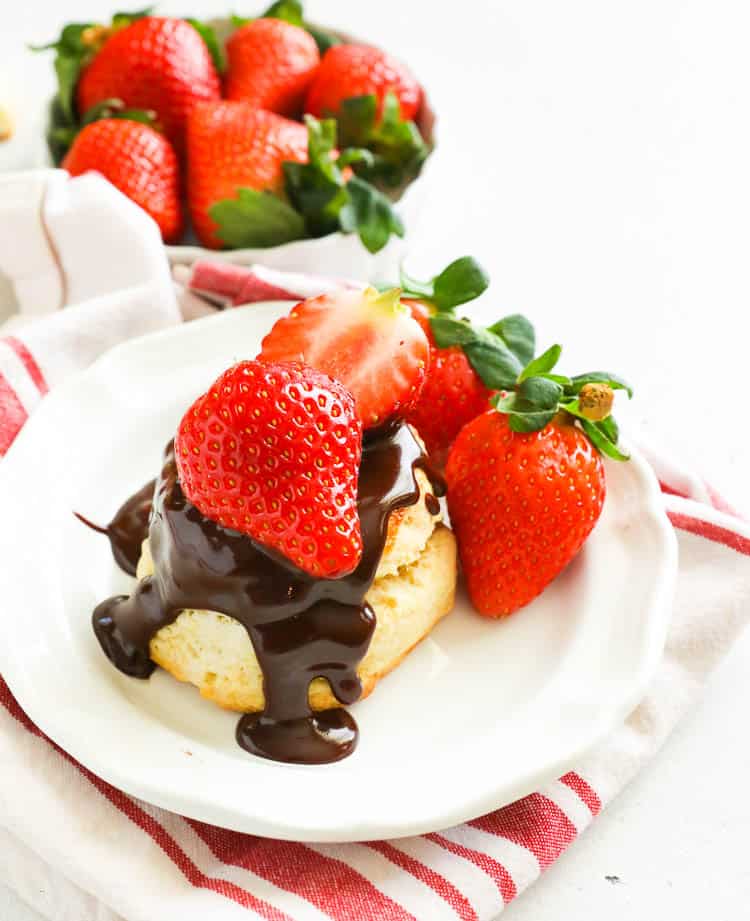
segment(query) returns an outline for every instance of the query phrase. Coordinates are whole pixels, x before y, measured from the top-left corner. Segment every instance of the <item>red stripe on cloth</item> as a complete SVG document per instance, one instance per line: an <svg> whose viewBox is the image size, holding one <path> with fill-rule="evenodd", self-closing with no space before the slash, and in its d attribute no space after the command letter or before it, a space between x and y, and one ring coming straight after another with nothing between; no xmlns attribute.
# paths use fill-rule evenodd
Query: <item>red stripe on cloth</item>
<svg viewBox="0 0 750 921"><path fill-rule="evenodd" d="M515 898L517 893L515 883L507 869L499 862L485 853L459 844L436 833L431 833L424 836L428 840L432 841L444 849L469 861L482 870L496 883L504 903L507 904Z"/></svg>
<svg viewBox="0 0 750 921"><path fill-rule="evenodd" d="M601 800L596 792L581 776L574 772L570 772L559 779L560 781L574 791L589 809L594 817L601 811Z"/></svg>
<svg viewBox="0 0 750 921"><path fill-rule="evenodd" d="M709 494L713 507L720 511L742 520L747 520L744 515L737 510L717 491L708 482L704 481L705 486Z"/></svg>
<svg viewBox="0 0 750 921"><path fill-rule="evenodd" d="M6 453L20 430L26 422L28 415L17 395L3 375L0 372L0 458Z"/></svg>
<svg viewBox="0 0 750 921"><path fill-rule="evenodd" d="M393 864L401 868L426 885L447 902L463 921L478 921L476 913L466 896L447 879L418 860L406 854L387 842L383 841L366 842L366 846L380 853Z"/></svg>
<svg viewBox="0 0 750 921"><path fill-rule="evenodd" d="M123 814L153 839L193 886L212 891L258 913L268 921L294 921L287 914L256 897L249 891L231 882L207 875L198 868L161 824L144 810L131 798L92 773L44 735L41 731L28 717L16 701L4 680L0 677L0 702L10 714L31 733L43 739L69 762L76 767L85 778Z"/></svg>
<svg viewBox="0 0 750 921"><path fill-rule="evenodd" d="M671 486L662 480L658 480L661 492L669 495L673 495L682 498L687 499L691 498L688 494Z"/></svg>
<svg viewBox="0 0 750 921"><path fill-rule="evenodd" d="M299 843L268 839L223 829L192 820L187 821L219 860L252 872L279 887L300 896L337 921L380 921L384 918L395 921L415 921L414 917L399 904L381 892L369 880L342 861L322 855Z"/></svg>
<svg viewBox="0 0 750 921"><path fill-rule="evenodd" d="M242 287L233 299L233 304L237 306L267 300L300 300L300 296L290 291L267 282L254 274L250 274L246 278Z"/></svg>
<svg viewBox="0 0 750 921"><path fill-rule="evenodd" d="M736 532L708 522L680 513L669 511L668 516L674 527L694 534L727 547L741 554L750 556L750 540Z"/></svg>
<svg viewBox="0 0 750 921"><path fill-rule="evenodd" d="M13 336L7 336L1 340L13 350L23 364L29 376L42 396L46 395L49 390L46 380L37 362L25 344L20 340Z"/></svg>
<svg viewBox="0 0 750 921"><path fill-rule="evenodd" d="M531 851L537 859L543 871L575 840L577 835L576 828L561 809L555 803L538 793L534 793L497 811L469 822L468 824L511 841Z"/></svg>

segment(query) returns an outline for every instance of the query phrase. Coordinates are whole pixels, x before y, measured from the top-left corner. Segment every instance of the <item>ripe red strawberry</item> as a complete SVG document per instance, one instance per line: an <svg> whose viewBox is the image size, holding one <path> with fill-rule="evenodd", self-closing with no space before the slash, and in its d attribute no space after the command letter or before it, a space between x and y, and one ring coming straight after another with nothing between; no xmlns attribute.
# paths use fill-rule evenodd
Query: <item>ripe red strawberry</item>
<svg viewBox="0 0 750 921"><path fill-rule="evenodd" d="M120 99L127 106L155 111L167 136L175 145L178 152L182 152L187 114L197 101L220 98L220 82L205 42L193 26L181 19L146 16L112 33L92 60L82 71L77 88L78 114L83 115L96 104L108 99Z"/></svg>
<svg viewBox="0 0 750 921"><path fill-rule="evenodd" d="M188 158L188 201L194 229L200 241L207 246L220 249L224 242L217 234L218 226L208 210L219 201L235 198L239 189L245 188L282 195L284 186L283 161L307 162L307 131L305 126L242 102L222 101L210 103L200 103L193 109L188 120L187 144Z"/></svg>
<svg viewBox="0 0 750 921"><path fill-rule="evenodd" d="M362 543L357 506L357 489L362 433L352 398L340 384L320 372L296 363L275 364L244 360L223 373L205 394L197 399L182 419L175 440L175 453L180 483L186 496L203 514L227 528L237 530L280 553L310 575L320 578L335 578L353 571L361 560Z"/></svg>
<svg viewBox="0 0 750 921"><path fill-rule="evenodd" d="M76 137L62 164L73 177L89 171L98 171L122 192L147 212L157 223L165 242L173 242L180 236L182 225L179 185L179 169L177 157L172 146L165 137L146 124L123 119L107 118L88 124Z"/></svg>
<svg viewBox="0 0 750 921"><path fill-rule="evenodd" d="M429 369L420 398L406 416L406 420L417 429L433 461L440 465L444 463L447 451L464 425L487 409L491 391L484 385L460 346L453 346L442 349L436 346L429 322L430 310L426 305L418 301L407 301L413 316L425 332L430 343Z"/></svg>
<svg viewBox="0 0 750 921"><path fill-rule="evenodd" d="M585 434L570 422L552 421L539 431L522 433L511 430L508 417L492 409L475 418L461 431L450 452L446 469L450 518L458 541L460 556L469 594L476 609L487 617L507 616L534 599L576 555L599 518L605 496L605 475L601 458Z"/></svg>
<svg viewBox="0 0 750 921"><path fill-rule="evenodd" d="M408 68L379 49L371 46L354 44L341 44L332 47L326 52L310 88L306 102L306 111L317 117L336 116L339 112L341 104L347 98L372 94L376 96L380 115L385 95L391 90L399 101L401 118L406 121L413 120L419 111L422 98L422 89Z"/></svg>
<svg viewBox="0 0 750 921"><path fill-rule="evenodd" d="M400 288L380 293L372 287L362 291L343 290L304 301L293 308L289 315L277 321L263 341L260 358L267 361L298 360L317 368L342 382L354 397L358 416L365 428L380 426L395 416L406 414L420 396L429 364L429 344L423 331L399 301Z"/></svg>
<svg viewBox="0 0 750 921"><path fill-rule="evenodd" d="M320 62L318 48L312 36L302 28L274 18L259 18L241 27L231 36L226 45L228 65L225 83L225 94L228 99L246 101L255 106L287 116L296 116L301 112L305 96Z"/></svg>

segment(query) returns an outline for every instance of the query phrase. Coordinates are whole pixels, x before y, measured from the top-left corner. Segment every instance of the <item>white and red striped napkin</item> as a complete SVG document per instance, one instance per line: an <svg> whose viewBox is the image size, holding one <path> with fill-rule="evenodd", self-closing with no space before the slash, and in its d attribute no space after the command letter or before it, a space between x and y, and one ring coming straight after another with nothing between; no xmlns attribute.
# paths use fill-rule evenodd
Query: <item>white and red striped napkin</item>
<svg viewBox="0 0 750 921"><path fill-rule="evenodd" d="M665 507L679 540L680 567L673 619L662 664L644 701L610 738L565 776L522 800L460 826L413 838L342 845L290 843L235 833L177 816L136 800L105 783L50 742L27 718L0 677L0 850L0 878L45 917L59 921L197 921L331 919L338 921L456 921L489 921L530 884L573 842L604 806L655 753L750 616L750 529L704 482L679 465L651 451L650 459L662 484ZM0 455L6 452L18 431L48 389L118 341L179 321L173 290L165 282L165 267L135 286L77 304L0 337ZM178 295L190 316L202 302L185 294L184 282L232 302L288 295L293 298L326 290L330 282L256 268L227 272L200 265L194 272L179 273Z"/></svg>

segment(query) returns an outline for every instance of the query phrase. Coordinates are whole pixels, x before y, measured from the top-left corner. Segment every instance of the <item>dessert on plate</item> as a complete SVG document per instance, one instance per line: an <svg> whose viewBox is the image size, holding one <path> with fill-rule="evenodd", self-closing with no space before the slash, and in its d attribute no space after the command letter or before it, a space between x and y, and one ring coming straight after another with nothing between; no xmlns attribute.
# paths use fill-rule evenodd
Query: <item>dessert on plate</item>
<svg viewBox="0 0 750 921"><path fill-rule="evenodd" d="M357 725L344 707L367 695L454 606L457 550L467 590L479 615L503 619L531 602L574 558L597 523L607 493L603 456L625 461L612 411L616 390L631 390L622 379L603 371L568 377L555 371L562 349L556 344L535 358L535 332L527 319L515 314L483 328L455 315L455 308L485 291L488 279L475 261L464 256L427 283L402 276L402 287L385 291L341 289L297 304L265 336L259 356L228 368L187 410L167 447L159 477L125 503L106 530L119 563L139 580L131 594L102 601L93 614L94 633L113 664L128 675L147 679L157 664L222 707L242 712L236 738L250 753L281 761L318 764L347 756L356 747ZM454 534L444 520L440 500L445 491Z"/></svg>
<svg viewBox="0 0 750 921"><path fill-rule="evenodd" d="M238 741L254 753L279 760L313 762L334 760L347 754L356 742L356 724L341 707L367 695L452 608L456 581L455 538L441 520L442 478L431 466L417 432L403 420L422 390L430 348L423 330L400 303L398 290L379 292L344 291L303 302L269 331L257 360L241 362L226 371L186 413L164 455L162 470L155 482L149 524L145 517L149 487L127 502L107 530L120 560L140 579L132 594L107 600L97 607L93 620L95 633L112 663L129 675L146 678L158 664L221 706L245 713L238 727Z"/></svg>

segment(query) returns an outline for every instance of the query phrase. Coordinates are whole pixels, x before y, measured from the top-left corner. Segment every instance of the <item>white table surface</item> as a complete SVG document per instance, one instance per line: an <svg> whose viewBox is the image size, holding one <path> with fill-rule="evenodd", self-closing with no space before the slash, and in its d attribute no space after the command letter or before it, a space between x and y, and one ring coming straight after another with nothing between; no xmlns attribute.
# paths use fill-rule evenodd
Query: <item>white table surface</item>
<svg viewBox="0 0 750 921"><path fill-rule="evenodd" d="M750 7L742 0L633 0L623 4L595 0L465 0L460 4L392 0L366 4L308 0L307 9L316 20L340 24L408 59L429 90L441 118L437 181L410 264L415 275L467 252L479 257L491 272L494 284L480 306L489 318L520 309L534 319L543 342L564 341L567 370L604 366L630 376L639 392L631 414L653 435L691 458L741 509L750 512L747 474L750 451L746 404L750 294L750 57L747 53ZM750 635L744 636L712 679L695 713L679 728L660 755L552 869L505 913L513 921L596 921L737 920L748 911L750 879L745 840L750 817L747 777L750 766ZM32 114L51 85L51 61L26 54L23 43L48 40L63 21L103 18L115 7L95 0L27 0L4 5L0 44L0 96ZM0 889L0 917L5 921L38 921L11 893ZM233 4L196 0L196 4L163 2L161 12L224 13ZM0 169L25 165L20 144L0 146ZM37 130L35 117L21 114L20 135Z"/></svg>

